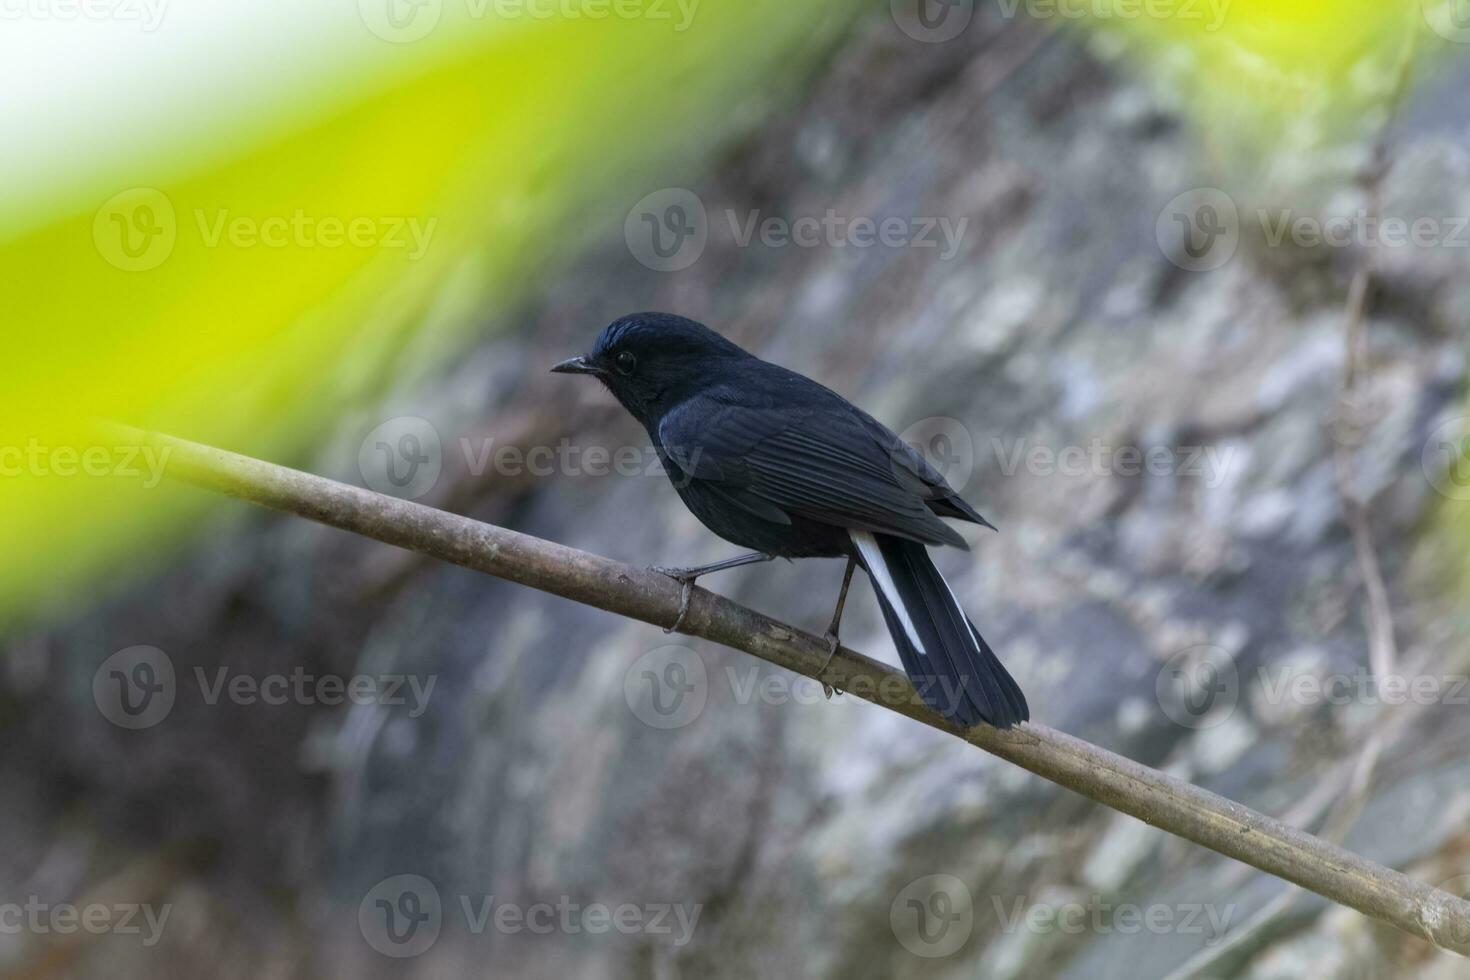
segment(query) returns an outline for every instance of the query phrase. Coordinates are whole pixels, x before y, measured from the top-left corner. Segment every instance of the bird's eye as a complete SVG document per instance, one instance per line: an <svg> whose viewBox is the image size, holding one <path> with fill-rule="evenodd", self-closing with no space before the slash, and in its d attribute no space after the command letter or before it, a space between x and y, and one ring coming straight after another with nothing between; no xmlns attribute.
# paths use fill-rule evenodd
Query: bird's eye
<svg viewBox="0 0 1470 980"><path fill-rule="evenodd" d="M615 361L616 366L620 373L627 375L631 374L635 369L637 365L637 359L633 353L625 351L618 354Z"/></svg>

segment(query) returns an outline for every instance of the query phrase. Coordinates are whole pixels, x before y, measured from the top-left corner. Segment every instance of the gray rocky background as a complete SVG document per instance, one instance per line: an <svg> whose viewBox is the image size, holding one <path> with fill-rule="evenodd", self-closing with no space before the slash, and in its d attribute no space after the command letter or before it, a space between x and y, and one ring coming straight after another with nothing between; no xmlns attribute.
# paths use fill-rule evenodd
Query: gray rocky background
<svg viewBox="0 0 1470 980"><path fill-rule="evenodd" d="M635 261L621 216L658 185L634 187L581 233L591 242L514 309L487 316L471 349L424 381L388 388L295 464L359 483L358 450L367 434L400 415L428 418L441 438L443 473L424 501L634 563L693 564L732 552L696 524L658 473L588 474L588 446L645 454L646 436L595 386L544 372L620 313L658 307L698 317L765 356L818 378L932 451L1001 533L965 530L973 551L938 556L959 594L1028 694L1036 719L1319 831L1373 731L1385 745L1348 846L1432 881L1470 873L1470 690L1460 690L1470 626L1459 603L1467 516L1439 453L1463 408L1470 246L1376 250L1356 475L1393 603L1402 662L1442 683L1432 698L1381 710L1351 685L1343 705L1291 692L1368 664L1363 584L1335 477L1332 421L1342 378L1347 284L1362 250L1271 245L1254 209L1354 208L1364 189L1331 175L1285 190L1220 170L1199 130L1105 47L985 12L954 42L920 45L877 14L859 23L781 111L681 180L704 204L710 242L692 267L662 274ZM226 504L170 568L8 641L4 649L0 894L62 901L149 901L172 909L161 939L0 936L0 967L32 976L1163 977L1227 936L1239 938L1203 976L1460 977L1467 967L1415 940L1304 896L1250 929L1246 922L1285 886L1063 791L949 738L730 652L302 523ZM1391 131L1385 214L1470 216L1470 74L1453 63L1418 90ZM426 706L206 704L194 668L214 672L407 675L433 686ZM726 213L791 219L836 214L968 222L958 248L741 246ZM166 650L180 681L172 714L153 729L124 732L98 714L91 678L107 655L137 643ZM1229 186L1245 227L1233 257L1213 271L1181 270L1158 244L1156 221L1175 195L1200 186ZM705 585L817 632L835 599L841 566L818 561L735 570ZM376 901L403 883L440 905L438 940L414 958L384 957ZM578 929L495 928L497 906L638 907L644 928ZM895 660L866 585L858 585L843 634L853 648ZM549 475L529 473L495 451L565 446ZM667 679L690 685L671 715Z"/></svg>

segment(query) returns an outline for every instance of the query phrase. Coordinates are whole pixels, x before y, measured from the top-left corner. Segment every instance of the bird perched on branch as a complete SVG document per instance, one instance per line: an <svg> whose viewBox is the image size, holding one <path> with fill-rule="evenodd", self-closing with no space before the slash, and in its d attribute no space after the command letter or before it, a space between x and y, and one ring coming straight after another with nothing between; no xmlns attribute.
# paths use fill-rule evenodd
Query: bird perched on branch
<svg viewBox="0 0 1470 980"><path fill-rule="evenodd" d="M863 568L872 582L888 628L908 674L925 701L943 715L968 727L984 721L1003 729L1030 718L1025 697L960 606L926 551L929 545L969 546L941 517L992 527L924 458L889 429L829 389L801 375L759 359L694 320L663 313L641 313L619 319L603 330L591 352L555 365L553 372L595 375L645 428L682 501L711 531L753 553L697 568L659 569L684 584L684 602L676 628L682 621L693 581L708 573L776 558L842 557L848 564L828 635L830 663L854 566Z"/></svg>

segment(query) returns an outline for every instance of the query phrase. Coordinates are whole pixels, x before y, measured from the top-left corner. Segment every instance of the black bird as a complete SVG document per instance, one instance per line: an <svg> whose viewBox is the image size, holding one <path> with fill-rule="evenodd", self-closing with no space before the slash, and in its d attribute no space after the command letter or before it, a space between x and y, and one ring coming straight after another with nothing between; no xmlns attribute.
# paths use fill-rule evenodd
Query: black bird
<svg viewBox="0 0 1470 980"><path fill-rule="evenodd" d="M855 563L871 578L887 625L911 680L930 707L968 727L984 721L1003 729L1030 718L1025 697L960 607L926 551L928 545L968 546L942 516L993 527L946 483L941 474L889 429L829 389L801 375L759 359L697 322L671 314L641 313L618 319L602 332L591 353L555 365L553 372L594 375L643 425L684 504L714 533L756 553L698 568L664 570L685 584L686 610L690 583L706 573L774 558L845 557L848 562L837 609L827 635L834 653L842 610Z"/></svg>

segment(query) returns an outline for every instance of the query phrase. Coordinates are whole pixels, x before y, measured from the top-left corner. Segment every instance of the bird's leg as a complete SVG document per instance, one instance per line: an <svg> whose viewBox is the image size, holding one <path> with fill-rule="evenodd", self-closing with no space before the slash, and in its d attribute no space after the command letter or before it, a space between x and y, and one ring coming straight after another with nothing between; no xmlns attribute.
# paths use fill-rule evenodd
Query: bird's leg
<svg viewBox="0 0 1470 980"><path fill-rule="evenodd" d="M847 595L856 565L856 560L849 556L835 612L830 625L824 636L829 645L828 654L820 674L824 674L839 647L839 629ZM830 700L835 690L824 680L822 684L825 696Z"/></svg>
<svg viewBox="0 0 1470 980"><path fill-rule="evenodd" d="M688 612L693 585L697 579L705 575L746 565L774 560L776 556L759 552L754 552L718 562L687 568L654 566L653 571L670 577L681 583L682 587L679 613L673 624L664 630L666 634L678 631Z"/></svg>
<svg viewBox="0 0 1470 980"><path fill-rule="evenodd" d="M753 552L729 559L705 565L686 568L654 566L654 571L682 582L692 583L699 578L712 573L752 564L774 560L776 556L759 552Z"/></svg>

